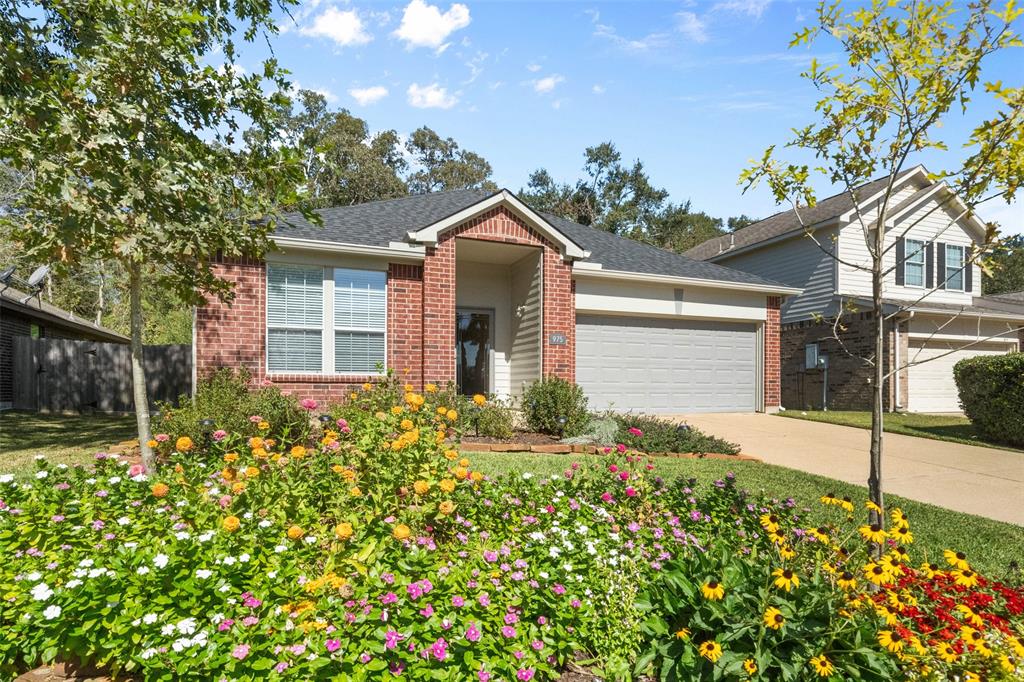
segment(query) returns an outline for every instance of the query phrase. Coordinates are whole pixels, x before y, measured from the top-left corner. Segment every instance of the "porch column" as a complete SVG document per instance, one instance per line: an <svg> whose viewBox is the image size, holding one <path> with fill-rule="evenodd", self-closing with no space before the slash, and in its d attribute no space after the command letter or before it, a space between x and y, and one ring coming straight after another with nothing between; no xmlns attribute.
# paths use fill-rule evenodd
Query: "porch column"
<svg viewBox="0 0 1024 682"><path fill-rule="evenodd" d="M442 236L436 246L427 248L423 268L423 301L422 305L423 327L423 381L442 385L455 381L455 318L456 296L455 243L450 233Z"/></svg>
<svg viewBox="0 0 1024 682"><path fill-rule="evenodd" d="M543 265L543 331L542 335L543 361L543 376L553 375L575 383L575 315L574 284L572 280L572 266L564 261L557 250L545 247ZM564 335L565 343L556 345L551 343L553 335Z"/></svg>

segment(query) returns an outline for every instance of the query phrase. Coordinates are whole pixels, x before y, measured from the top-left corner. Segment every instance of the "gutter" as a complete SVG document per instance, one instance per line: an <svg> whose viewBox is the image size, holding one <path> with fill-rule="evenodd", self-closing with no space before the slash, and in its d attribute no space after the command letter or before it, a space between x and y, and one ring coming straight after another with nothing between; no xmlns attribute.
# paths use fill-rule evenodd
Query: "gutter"
<svg viewBox="0 0 1024 682"><path fill-rule="evenodd" d="M698 278L651 274L626 271L606 270L595 267L582 268L573 267L573 279L583 278L602 279L617 281L630 281L646 283L696 286L701 287L747 291L783 295L799 295L804 289L782 285L760 284L736 282Z"/></svg>
<svg viewBox="0 0 1024 682"><path fill-rule="evenodd" d="M356 255L421 260L425 258L426 247L412 245L401 242L392 242L387 246L374 246L346 243L340 243L317 240L285 237L273 238L274 244L283 249L287 248Z"/></svg>

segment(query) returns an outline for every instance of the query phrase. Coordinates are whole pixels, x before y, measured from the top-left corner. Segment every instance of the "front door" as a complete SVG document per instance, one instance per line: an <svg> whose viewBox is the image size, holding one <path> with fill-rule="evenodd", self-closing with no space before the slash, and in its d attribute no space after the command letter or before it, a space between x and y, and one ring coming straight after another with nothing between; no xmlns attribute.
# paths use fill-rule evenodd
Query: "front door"
<svg viewBox="0 0 1024 682"><path fill-rule="evenodd" d="M491 393L491 352L493 345L493 312L489 310L473 309L456 309L456 341L457 385L463 395L486 394Z"/></svg>

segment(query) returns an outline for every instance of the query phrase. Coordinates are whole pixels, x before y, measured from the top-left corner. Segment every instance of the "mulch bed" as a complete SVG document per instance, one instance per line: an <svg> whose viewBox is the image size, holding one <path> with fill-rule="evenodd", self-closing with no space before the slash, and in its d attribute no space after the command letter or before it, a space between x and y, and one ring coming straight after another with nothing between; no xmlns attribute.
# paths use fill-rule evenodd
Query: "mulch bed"
<svg viewBox="0 0 1024 682"><path fill-rule="evenodd" d="M467 443L498 444L517 444L540 445L557 444L560 440L556 437L546 434L522 431L523 432L516 432L512 438L507 439L503 439L485 436L467 435L463 435L462 442Z"/></svg>

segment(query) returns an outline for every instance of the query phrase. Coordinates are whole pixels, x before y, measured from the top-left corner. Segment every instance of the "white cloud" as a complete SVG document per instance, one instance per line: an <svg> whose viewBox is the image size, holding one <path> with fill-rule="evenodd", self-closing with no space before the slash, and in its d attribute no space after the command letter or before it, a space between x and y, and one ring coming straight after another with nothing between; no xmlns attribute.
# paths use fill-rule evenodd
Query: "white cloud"
<svg viewBox="0 0 1024 682"><path fill-rule="evenodd" d="M708 40L707 29L705 21L692 12L686 11L681 11L676 14L677 24L677 30L684 36L690 40L697 43L703 43Z"/></svg>
<svg viewBox="0 0 1024 682"><path fill-rule="evenodd" d="M448 109L454 106L458 102L457 97L448 93L446 88L442 87L437 83L422 86L416 83L412 83L407 90L408 102L411 106L418 108L435 108Z"/></svg>
<svg viewBox="0 0 1024 682"><path fill-rule="evenodd" d="M757 18L760 18L769 5L771 4L772 0L723 0L712 6L712 11L725 11L737 14L742 14Z"/></svg>
<svg viewBox="0 0 1024 682"><path fill-rule="evenodd" d="M340 10L334 7L328 7L309 24L300 28L300 33L308 36L328 38L343 47L366 44L372 40L372 36L366 31L362 20L355 10Z"/></svg>
<svg viewBox="0 0 1024 682"><path fill-rule="evenodd" d="M527 70L534 73L540 71L542 67L536 63L531 63L526 66Z"/></svg>
<svg viewBox="0 0 1024 682"><path fill-rule="evenodd" d="M479 50L474 56L470 58L465 62L465 66L469 69L470 74L467 80L463 81L463 84L472 84L481 75L484 69L483 65L489 57L488 53Z"/></svg>
<svg viewBox="0 0 1024 682"><path fill-rule="evenodd" d="M652 33L638 39L630 39L619 35L613 26L595 23L594 36L608 40L621 49L632 52L643 52L668 46L668 35L664 33ZM595 11L594 18L598 16Z"/></svg>
<svg viewBox="0 0 1024 682"><path fill-rule="evenodd" d="M423 0L412 0L405 8L400 26L393 34L405 42L407 49L422 47L433 48L439 52L449 46L444 42L452 32L469 26L471 20L468 6L458 3L452 4L446 12L442 13L438 6L429 5Z"/></svg>
<svg viewBox="0 0 1024 682"><path fill-rule="evenodd" d="M364 106L372 104L386 97L389 93L388 89L383 86L372 86L364 88L353 88L348 90L348 94L357 101L358 105Z"/></svg>
<svg viewBox="0 0 1024 682"><path fill-rule="evenodd" d="M291 89L288 94L293 98L297 97L300 90L308 90L320 94L329 103L335 103L339 100L338 96L331 91L325 88L311 87L303 86L299 81L293 81L291 84Z"/></svg>
<svg viewBox="0 0 1024 682"><path fill-rule="evenodd" d="M598 95L604 94L606 92L606 88L600 84L596 84L592 86L592 93Z"/></svg>
<svg viewBox="0 0 1024 682"><path fill-rule="evenodd" d="M552 75L532 81L532 85L535 92L543 94L544 93L548 93L554 90L556 86L565 80L564 77L558 74L552 74Z"/></svg>

